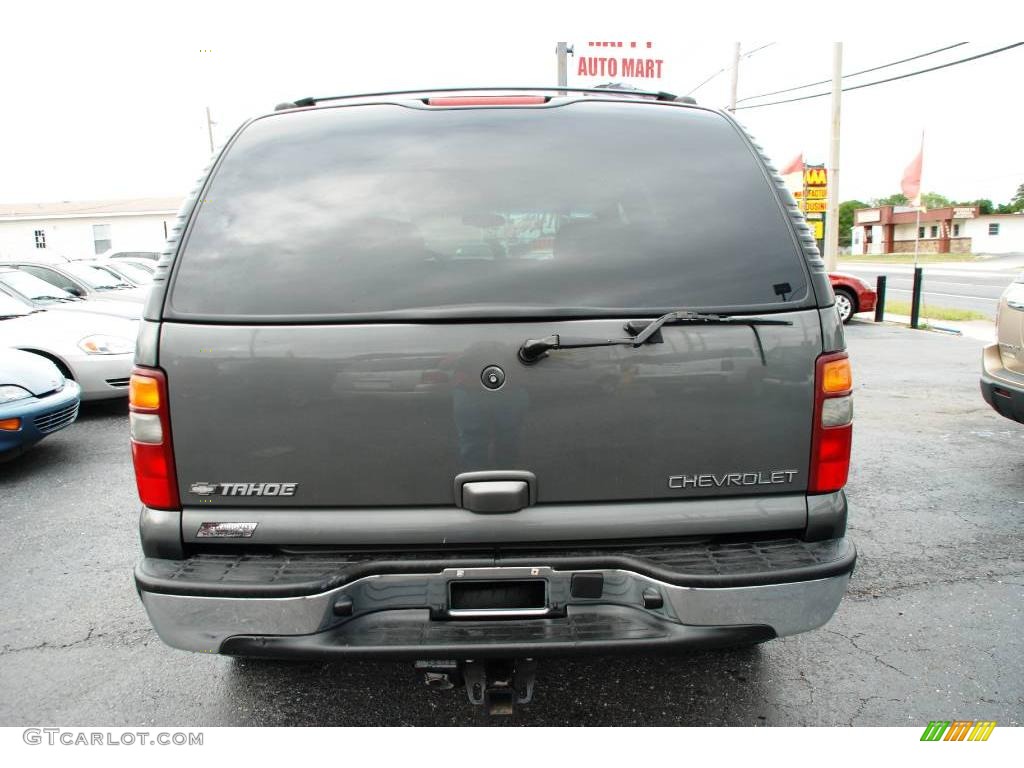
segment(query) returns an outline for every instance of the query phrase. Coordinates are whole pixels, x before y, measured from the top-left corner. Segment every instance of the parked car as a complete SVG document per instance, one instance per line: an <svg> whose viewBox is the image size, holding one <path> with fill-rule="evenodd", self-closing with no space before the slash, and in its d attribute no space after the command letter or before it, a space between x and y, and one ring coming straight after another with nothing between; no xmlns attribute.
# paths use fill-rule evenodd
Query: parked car
<svg viewBox="0 0 1024 768"><path fill-rule="evenodd" d="M850 322L855 314L874 311L876 306L877 292L872 284L855 276L841 273L830 272L829 279L836 297L836 307L844 324Z"/></svg>
<svg viewBox="0 0 1024 768"><path fill-rule="evenodd" d="M66 379L52 362L38 355L0 347L0 461L6 461L24 452L47 436L72 424L77 417L80 398L80 389L77 383Z"/></svg>
<svg viewBox="0 0 1024 768"><path fill-rule="evenodd" d="M981 390L984 399L995 411L1007 418L1024 424L1024 324L1024 275L1022 275L1001 294L996 313L996 343L986 346L982 355Z"/></svg>
<svg viewBox="0 0 1024 768"><path fill-rule="evenodd" d="M72 294L25 271L12 267L0 266L0 290L29 302L36 308L44 309L55 308L71 311L80 311L111 315L128 319L140 319L143 305L139 303L106 301L87 299Z"/></svg>
<svg viewBox="0 0 1024 768"><path fill-rule="evenodd" d="M118 263L130 264L152 275L156 272L157 261L138 258L122 258Z"/></svg>
<svg viewBox="0 0 1024 768"><path fill-rule="evenodd" d="M65 377L81 386L81 400L123 397L127 392L132 364L134 344L138 322L106 315L55 309L41 309L0 290L0 347L9 347L36 354L53 362Z"/></svg>
<svg viewBox="0 0 1024 768"><path fill-rule="evenodd" d="M91 260L84 263L106 272L116 279L124 281L136 286L149 286L152 282L154 272L139 268L127 260L110 261L106 260Z"/></svg>
<svg viewBox="0 0 1024 768"><path fill-rule="evenodd" d="M178 649L240 656L410 659L433 680L464 681L469 699L499 712L529 699L537 656L755 643L814 629L829 621L844 594L857 554L846 533L853 381L833 292L803 217L764 157L730 114L650 94L583 96L543 89L512 98L498 91L451 98L420 92L369 99L307 100L249 120L230 141L178 221L168 280L155 283L140 334L129 402L132 451L140 499L143 558L135 571L137 589L160 638ZM524 239L550 237L550 257L537 259ZM524 210L551 230L508 227Z"/></svg>
<svg viewBox="0 0 1024 768"><path fill-rule="evenodd" d="M0 266L14 267L33 275L74 295L95 300L144 303L149 293L148 287L140 287L101 269L84 262L46 263L24 260L10 260L5 262L0 262Z"/></svg>
<svg viewBox="0 0 1024 768"><path fill-rule="evenodd" d="M121 251L115 252L111 251L102 255L102 258L117 259L134 259L145 260L154 262L159 261L160 253L153 251Z"/></svg>

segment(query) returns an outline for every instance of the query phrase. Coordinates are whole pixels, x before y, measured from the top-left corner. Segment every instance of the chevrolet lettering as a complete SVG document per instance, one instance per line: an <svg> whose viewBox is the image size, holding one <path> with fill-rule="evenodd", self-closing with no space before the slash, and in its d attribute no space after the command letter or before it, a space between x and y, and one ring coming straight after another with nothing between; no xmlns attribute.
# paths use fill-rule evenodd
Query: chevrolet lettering
<svg viewBox="0 0 1024 768"><path fill-rule="evenodd" d="M707 488L712 487L768 485L792 483L799 470L775 470L767 472L755 472L716 474L674 475L668 478L668 486L673 489L694 488Z"/></svg>

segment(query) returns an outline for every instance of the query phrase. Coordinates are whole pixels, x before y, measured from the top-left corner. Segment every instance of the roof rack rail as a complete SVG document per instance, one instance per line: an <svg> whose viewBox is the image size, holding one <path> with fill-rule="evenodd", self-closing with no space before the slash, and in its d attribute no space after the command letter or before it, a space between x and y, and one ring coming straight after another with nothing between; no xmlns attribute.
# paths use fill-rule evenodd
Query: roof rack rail
<svg viewBox="0 0 1024 768"><path fill-rule="evenodd" d="M535 91L561 93L576 93L605 95L610 94L619 94L637 97L650 97L657 101L696 104L696 100L688 96L680 96L662 91L645 91L615 84L615 87L580 88L557 86L523 86L517 87L505 86L459 87L412 89L321 97L305 97L289 102L280 103L274 107L276 111L314 106L322 102L330 101L425 94L458 93L474 91L488 92Z"/></svg>

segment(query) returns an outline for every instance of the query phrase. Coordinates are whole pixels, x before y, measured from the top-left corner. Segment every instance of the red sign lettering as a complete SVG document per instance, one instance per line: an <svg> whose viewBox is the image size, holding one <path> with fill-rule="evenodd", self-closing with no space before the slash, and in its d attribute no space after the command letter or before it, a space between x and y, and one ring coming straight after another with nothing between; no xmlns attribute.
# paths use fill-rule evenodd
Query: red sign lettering
<svg viewBox="0 0 1024 768"><path fill-rule="evenodd" d="M643 47L647 49L648 57L638 57L634 55L609 56L613 51L601 51L602 55L580 55L577 60L577 76L584 78L624 78L653 80L663 78L664 59L652 57L652 42L641 43L635 42L625 43L621 42L587 42L588 47L595 48L629 49L628 53L633 54L640 53L637 49ZM625 49L621 53L627 53Z"/></svg>

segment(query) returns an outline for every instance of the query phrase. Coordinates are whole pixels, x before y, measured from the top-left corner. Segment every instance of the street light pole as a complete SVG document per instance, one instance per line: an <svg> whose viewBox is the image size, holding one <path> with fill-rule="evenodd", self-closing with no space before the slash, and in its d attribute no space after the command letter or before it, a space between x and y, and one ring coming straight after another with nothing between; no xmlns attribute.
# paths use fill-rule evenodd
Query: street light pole
<svg viewBox="0 0 1024 768"><path fill-rule="evenodd" d="M569 46L567 42L558 42L556 48L558 72L558 83L559 87L567 87L567 58L569 54L573 53L573 49Z"/></svg>
<svg viewBox="0 0 1024 768"><path fill-rule="evenodd" d="M827 271L834 271L837 265L839 232L839 171L842 51L842 42L834 43L833 56L831 135L828 176L828 194L825 227L824 260Z"/></svg>
<svg viewBox="0 0 1024 768"><path fill-rule="evenodd" d="M214 153L215 149L213 136L212 131L212 127L215 123L211 119L210 110L208 106L206 108L206 117L208 132L208 136L209 144L211 155Z"/></svg>
<svg viewBox="0 0 1024 768"><path fill-rule="evenodd" d="M737 102L738 80L739 67L741 52L741 43L735 42L733 62L731 76L731 85L729 111L735 112Z"/></svg>

